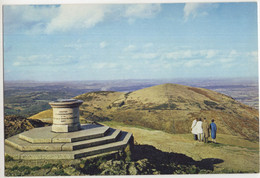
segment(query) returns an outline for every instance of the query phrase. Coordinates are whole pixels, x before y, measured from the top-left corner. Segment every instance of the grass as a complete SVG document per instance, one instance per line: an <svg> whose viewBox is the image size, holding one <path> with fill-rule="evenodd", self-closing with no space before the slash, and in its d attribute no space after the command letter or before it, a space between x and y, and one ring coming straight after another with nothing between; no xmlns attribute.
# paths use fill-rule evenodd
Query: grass
<svg viewBox="0 0 260 178"><path fill-rule="evenodd" d="M58 176L61 176L65 175L65 176L69 174L65 173L63 169L59 169L55 171L54 174Z"/></svg>
<svg viewBox="0 0 260 178"><path fill-rule="evenodd" d="M167 104L169 103L165 103L160 105L155 106L148 108L150 107L144 108L141 109L143 110L174 110L177 106L177 105L173 103Z"/></svg>
<svg viewBox="0 0 260 178"><path fill-rule="evenodd" d="M19 166L17 165L13 166L11 169L12 171L17 170L18 170Z"/></svg>
<svg viewBox="0 0 260 178"><path fill-rule="evenodd" d="M129 125L122 122L110 121L103 121L105 122L100 122L98 123L106 125L110 127L114 127L116 128L117 126L124 127L133 127L146 130L154 131L156 129L146 128L148 127L143 127L139 125Z"/></svg>
<svg viewBox="0 0 260 178"><path fill-rule="evenodd" d="M30 171L32 169L28 166L21 166L17 169L20 171L26 171L26 170Z"/></svg>
<svg viewBox="0 0 260 178"><path fill-rule="evenodd" d="M53 117L53 110L51 109L49 109L44 111L37 113L39 114L34 115L31 117L29 118L34 119L49 118L51 118Z"/></svg>
<svg viewBox="0 0 260 178"><path fill-rule="evenodd" d="M54 165L50 163L46 164L41 168L45 169L48 169L53 167Z"/></svg>
<svg viewBox="0 0 260 178"><path fill-rule="evenodd" d="M213 147L218 147L227 146L225 145L220 143L216 143L209 141L208 145L212 146Z"/></svg>
<svg viewBox="0 0 260 178"><path fill-rule="evenodd" d="M211 142L207 144L197 142L193 140L192 134L172 134L166 133L162 131L157 130L137 128L129 126L124 126L124 124L118 124L119 129L120 129L133 133L135 141L136 143L152 145L159 149L163 151L181 153L190 157L196 160L216 158L220 159L224 161L223 163L217 165L216 169L219 171L224 168L231 170L234 172L248 172L252 171L255 172L259 171L258 164L259 166L258 157L258 143L248 141L237 136L222 134L217 134L217 144Z"/></svg>
<svg viewBox="0 0 260 178"><path fill-rule="evenodd" d="M206 106L214 107L218 105L217 103L211 101L205 100L204 99L204 104L208 105Z"/></svg>
<svg viewBox="0 0 260 178"><path fill-rule="evenodd" d="M98 166L110 160L115 161L123 161L123 165L127 167L127 164L132 164L133 160L135 165L138 165L143 158L148 159L148 162L142 162L148 165L144 170L144 172L139 172L138 175L147 174L154 174L149 170L153 169L158 172L155 174L205 174L238 173L256 173L256 169L241 169L233 167L224 167L218 164L219 169L215 170L205 167L200 167L199 162L206 164L210 164L214 165L214 159L219 157L211 150L220 150L220 154L235 154L240 155L240 152L234 153L230 147L226 149L227 144L221 143L216 144L214 143L205 144L203 143L199 144L192 140L192 134L170 134L160 131L134 128L118 122L109 122L116 126L121 126L125 128L129 128L131 130L135 129L139 134L141 133L142 137L136 137L138 142L142 139L144 143L136 145L134 146L138 148L132 155L141 155L136 158L126 160L122 157L117 158L111 155L88 159L82 159L78 162L71 165L75 169L80 172L80 175L100 175L103 170ZM46 163L41 166L33 166L31 167L26 165L20 166L16 165L10 168L6 168L7 176L23 176L27 175L34 176L38 171L41 175L58 176L63 176L68 175L64 170L68 165L65 166L63 161L59 161L58 163ZM186 149L185 144L194 145L193 149L204 155L203 160L193 162L196 164L190 164L189 161L192 161L191 155L183 154ZM168 143L177 143L176 145L184 144L180 148L180 150L160 151L163 149L156 148L158 143L164 148L168 147ZM237 138L219 135L219 141L226 139L232 139L236 142ZM109 168L119 172L111 172L118 176L123 172L120 172L119 167ZM144 133L147 133L151 136L149 141ZM156 140L157 135L160 135L159 140ZM207 156L207 149L211 153ZM156 147L152 146L149 142L154 144ZM170 148L176 148L172 144ZM233 156L235 163L237 158ZM225 153L229 150L233 152ZM225 163L228 160L224 160ZM21 161L20 165L23 165ZM213 161L210 161L211 158Z"/></svg>
<svg viewBox="0 0 260 178"><path fill-rule="evenodd" d="M14 157L8 156L10 155L5 155L5 160L6 162L11 161L15 160L12 158Z"/></svg>
<svg viewBox="0 0 260 178"><path fill-rule="evenodd" d="M38 166L35 166L31 168L32 171L36 171L42 169Z"/></svg>
<svg viewBox="0 0 260 178"><path fill-rule="evenodd" d="M203 95L208 98L214 101L217 101L216 98L215 98L211 96L205 91L199 88L188 87L188 90L191 90L202 95Z"/></svg>

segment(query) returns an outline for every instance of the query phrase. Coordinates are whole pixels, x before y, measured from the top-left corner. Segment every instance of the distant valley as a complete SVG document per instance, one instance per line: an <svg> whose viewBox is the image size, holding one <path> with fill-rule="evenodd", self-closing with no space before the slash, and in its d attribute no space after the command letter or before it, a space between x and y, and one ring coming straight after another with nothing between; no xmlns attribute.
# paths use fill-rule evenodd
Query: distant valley
<svg viewBox="0 0 260 178"><path fill-rule="evenodd" d="M108 91L129 92L165 83L173 83L192 86L193 87L198 87L205 88L225 94L247 105L258 109L259 105L258 100L258 79L169 79L167 80L122 80L100 81L81 81L59 82L46 82L24 81L5 81L4 86L4 99L5 115L10 115L12 114L26 116L30 116L42 111L50 108L48 102L60 98L71 98L87 92L98 91Z"/></svg>

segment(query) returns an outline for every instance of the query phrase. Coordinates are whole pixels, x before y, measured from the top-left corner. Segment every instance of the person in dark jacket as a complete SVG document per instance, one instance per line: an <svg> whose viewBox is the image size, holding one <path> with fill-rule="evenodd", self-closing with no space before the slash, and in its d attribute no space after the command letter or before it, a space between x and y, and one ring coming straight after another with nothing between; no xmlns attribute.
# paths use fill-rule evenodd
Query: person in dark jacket
<svg viewBox="0 0 260 178"><path fill-rule="evenodd" d="M211 135L212 140L215 144L216 142L216 137L217 127L215 123L214 124L214 119L212 119L212 121L210 125Z"/></svg>

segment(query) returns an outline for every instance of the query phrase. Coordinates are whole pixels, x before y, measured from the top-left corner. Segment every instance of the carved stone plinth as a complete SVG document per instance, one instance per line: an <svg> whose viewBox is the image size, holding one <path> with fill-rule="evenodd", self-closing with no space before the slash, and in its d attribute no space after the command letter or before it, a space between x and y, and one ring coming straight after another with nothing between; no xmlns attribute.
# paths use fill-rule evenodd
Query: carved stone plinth
<svg viewBox="0 0 260 178"><path fill-rule="evenodd" d="M49 103L53 109L53 120L52 131L55 132L70 132L80 130L79 113L79 107L83 102L84 101L73 99L59 99L61 100L53 101Z"/></svg>

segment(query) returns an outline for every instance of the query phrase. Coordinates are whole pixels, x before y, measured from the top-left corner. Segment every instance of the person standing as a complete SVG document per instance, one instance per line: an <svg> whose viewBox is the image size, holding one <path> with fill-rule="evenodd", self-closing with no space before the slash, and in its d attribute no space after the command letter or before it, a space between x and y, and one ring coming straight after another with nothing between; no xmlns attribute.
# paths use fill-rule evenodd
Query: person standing
<svg viewBox="0 0 260 178"><path fill-rule="evenodd" d="M212 119L212 123L210 124L211 136L213 142L216 143L216 137L217 127L215 123L214 124L214 119Z"/></svg>
<svg viewBox="0 0 260 178"><path fill-rule="evenodd" d="M204 139L204 143L208 143L209 131L209 125L205 117L204 120L202 124L203 133Z"/></svg>
<svg viewBox="0 0 260 178"><path fill-rule="evenodd" d="M197 133L198 137L198 140L201 141L203 140L203 134L202 123L201 118L199 118L197 123L195 127L195 129Z"/></svg>
<svg viewBox="0 0 260 178"><path fill-rule="evenodd" d="M194 140L195 140L199 139L197 137L196 126L197 122L197 118L195 118L192 123L191 130L191 132L194 136Z"/></svg>

